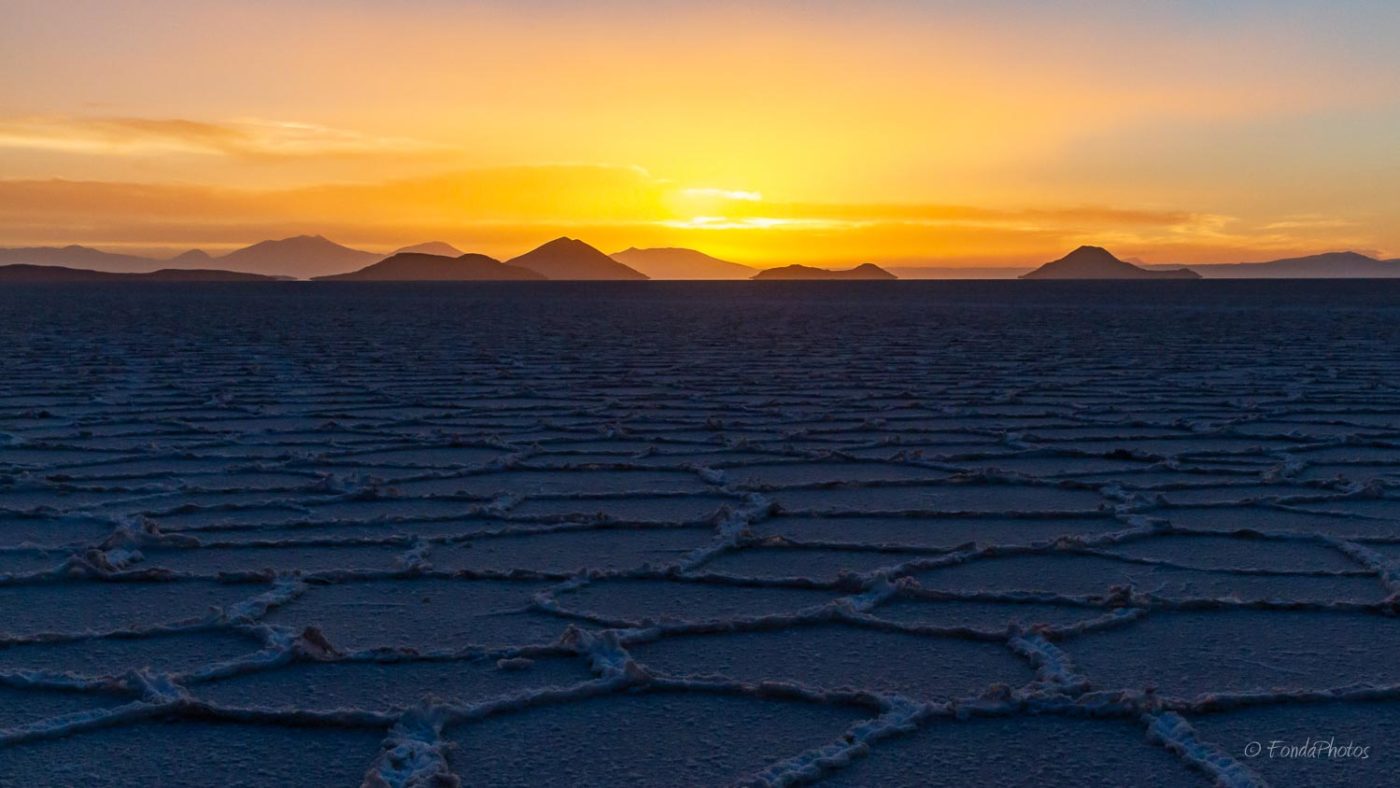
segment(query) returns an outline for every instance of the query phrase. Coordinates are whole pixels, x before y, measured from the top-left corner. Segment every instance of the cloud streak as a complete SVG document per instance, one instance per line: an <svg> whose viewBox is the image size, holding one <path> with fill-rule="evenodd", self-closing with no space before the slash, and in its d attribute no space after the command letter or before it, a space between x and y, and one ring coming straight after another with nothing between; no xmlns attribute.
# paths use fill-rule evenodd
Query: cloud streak
<svg viewBox="0 0 1400 788"><path fill-rule="evenodd" d="M244 119L225 122L209 122L180 118L107 117L59 117L12 118L0 121L0 149L44 151L101 156L150 156L179 154L257 159L396 155L442 155L452 151L448 147L407 138L376 136L314 124L260 119Z"/></svg>

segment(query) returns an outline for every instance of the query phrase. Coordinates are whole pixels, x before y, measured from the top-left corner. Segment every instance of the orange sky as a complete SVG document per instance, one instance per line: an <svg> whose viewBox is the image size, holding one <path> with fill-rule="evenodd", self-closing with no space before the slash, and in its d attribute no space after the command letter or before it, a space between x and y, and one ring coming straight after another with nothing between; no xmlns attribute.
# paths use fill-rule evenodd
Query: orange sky
<svg viewBox="0 0 1400 788"><path fill-rule="evenodd" d="M1343 248L1400 257L1400 7L1389 2L1013 2L653 2L272 0L2 0L0 48L0 245L82 244L144 251L215 250L297 233L320 233L344 243L380 250L431 239L506 258L563 233L611 251L628 246L679 245L747 263L1025 264L1050 259L1083 242L1151 262L1248 260Z"/></svg>

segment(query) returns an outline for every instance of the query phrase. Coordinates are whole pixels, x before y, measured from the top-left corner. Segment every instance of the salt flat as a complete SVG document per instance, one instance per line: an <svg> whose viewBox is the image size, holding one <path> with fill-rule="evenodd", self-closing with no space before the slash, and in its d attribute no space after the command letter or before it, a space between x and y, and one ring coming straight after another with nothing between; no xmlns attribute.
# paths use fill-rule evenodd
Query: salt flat
<svg viewBox="0 0 1400 788"><path fill-rule="evenodd" d="M1400 785L1394 732L1400 725L1400 619L1400 290L1380 283L1219 282L1119 283L660 283L413 285L30 286L0 291L0 785L422 785L431 784L833 784ZM1251 758L1250 742L1331 737L1371 748L1366 760Z"/></svg>

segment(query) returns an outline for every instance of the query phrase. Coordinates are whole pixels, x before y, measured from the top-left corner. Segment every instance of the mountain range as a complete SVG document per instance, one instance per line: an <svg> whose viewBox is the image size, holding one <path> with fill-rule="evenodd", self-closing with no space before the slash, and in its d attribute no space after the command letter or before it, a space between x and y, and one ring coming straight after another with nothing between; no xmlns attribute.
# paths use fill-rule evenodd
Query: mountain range
<svg viewBox="0 0 1400 788"><path fill-rule="evenodd" d="M761 271L686 248L629 248L610 256L581 241L563 237L503 263L482 255L468 255L440 240L408 246L388 255L346 247L315 234L262 242L218 256L196 248L167 259L104 251L84 246L0 248L0 265L17 264L58 267L102 273L152 273L163 270L220 271L286 278L320 278L362 272L361 276L346 279L384 280L392 278L455 279L522 278L484 263L529 270L550 279L752 279L866 278L861 267L845 273L800 265ZM1098 247L1083 247L1065 258L1028 272L1028 267L930 267L908 262L876 269L882 274L907 279L933 278L964 279L1047 278L1129 278L1190 277L1183 268L1207 278L1400 278L1400 260L1384 260L1354 252L1336 252L1263 262L1174 265L1147 264L1122 260ZM386 267L375 267L399 254L415 254L463 263L452 268L439 260L399 260ZM9 281L38 276L38 272L11 271ZM52 272L55 280L75 274Z"/></svg>
<svg viewBox="0 0 1400 788"><path fill-rule="evenodd" d="M1161 270L1149 270L1119 259L1102 247L1092 246L1081 246L1064 257L1046 264L1018 278L1023 279L1200 279L1200 274L1184 268Z"/></svg>
<svg viewBox="0 0 1400 788"><path fill-rule="evenodd" d="M219 269L227 272L300 279L317 279L364 271L401 254L415 254L461 261L466 258L464 265L448 270L430 260L399 260L387 268L377 269L357 278L375 280L401 277L420 278L417 273L428 272L429 279L483 279L644 280L648 277L583 242L562 237L504 263L482 255L466 255L445 242L432 242L406 247L389 256L343 246L318 235L302 235L284 239L264 241L215 257L201 250L191 250L167 260L108 252L82 246L9 248L0 250L0 265L11 263L81 269L97 273L148 273L163 269ZM511 268L504 272L481 267L482 261Z"/></svg>
<svg viewBox="0 0 1400 788"><path fill-rule="evenodd" d="M13 248L0 250L0 264L13 263L62 266L111 273L147 273L162 269L218 269L233 272L295 278L304 278L352 271L382 259L384 255L355 249L337 244L321 236L302 235L284 239L263 241L221 256L213 256L201 250L190 250L168 260L102 251L82 246Z"/></svg>
<svg viewBox="0 0 1400 788"><path fill-rule="evenodd" d="M1256 263L1196 264L1188 266L1205 278L1400 278L1400 260L1382 260L1355 252L1346 251L1328 253ZM1161 266L1147 266L1151 269L1157 269Z"/></svg>
<svg viewBox="0 0 1400 788"><path fill-rule="evenodd" d="M219 270L185 269L165 269L142 273L118 273L79 269L59 266L24 264L0 264L0 283L24 283L133 282L227 282L276 281L276 277Z"/></svg>
<svg viewBox="0 0 1400 788"><path fill-rule="evenodd" d="M58 266L103 272L126 273L149 272L168 265L175 265L175 260L166 261L132 255L109 252L77 245L69 245L62 247L25 247L0 249L0 264L21 264L45 266ZM186 252L181 258L192 253Z"/></svg>

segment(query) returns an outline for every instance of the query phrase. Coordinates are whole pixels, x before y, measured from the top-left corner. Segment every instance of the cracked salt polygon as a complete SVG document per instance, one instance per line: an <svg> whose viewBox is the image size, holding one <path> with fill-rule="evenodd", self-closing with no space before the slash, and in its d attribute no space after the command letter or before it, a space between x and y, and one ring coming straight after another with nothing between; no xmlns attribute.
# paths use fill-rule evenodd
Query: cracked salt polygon
<svg viewBox="0 0 1400 788"><path fill-rule="evenodd" d="M467 501L450 499L414 498L392 494L392 485L383 485L383 494L352 500L340 499L308 502L305 512L295 519L307 521L334 523L348 521L413 519L424 518L467 518L479 504Z"/></svg>
<svg viewBox="0 0 1400 788"><path fill-rule="evenodd" d="M951 435L942 440L917 436L901 436L900 442L870 447L861 446L842 450L846 454L858 459L896 461L905 457L917 457L926 461L954 464L961 462L956 458L968 455L999 454L1006 450L1006 444L999 439L990 437L968 436L956 437Z"/></svg>
<svg viewBox="0 0 1400 788"><path fill-rule="evenodd" d="M1333 482L1340 478L1361 484L1365 484L1379 480L1393 485L1400 480L1400 463L1394 464L1310 464L1293 477L1299 481Z"/></svg>
<svg viewBox="0 0 1400 788"><path fill-rule="evenodd" d="M0 759L0 784L29 785L40 784L98 786L147 785L214 785L247 788L275 785L290 788L313 788L332 785L358 785L377 753L385 730L327 727L305 727L186 720L177 722L139 722L72 733L64 737L33 740L5 747L5 757Z"/></svg>
<svg viewBox="0 0 1400 788"><path fill-rule="evenodd" d="M0 510L16 513L27 513L45 508L67 510L76 510L105 505L119 506L124 502L128 502L139 494L128 490L105 490L53 484L46 486L30 485L5 489L0 486Z"/></svg>
<svg viewBox="0 0 1400 788"><path fill-rule="evenodd" d="M798 543L822 543L896 546L949 549L970 543L1006 545L1027 545L1052 543L1060 537L1082 535L1088 536L1122 530L1125 523L1112 517L1084 518L1031 517L1025 518L920 516L916 517L843 517L777 516L756 523L752 530L759 536L780 536Z"/></svg>
<svg viewBox="0 0 1400 788"><path fill-rule="evenodd" d="M177 455L166 458L147 459L129 458L108 462L65 468L60 471L61 475L76 480L88 480L101 479L110 480L149 479L153 480L189 478L198 478L203 474L221 472L230 465L229 459ZM0 456L4 456L4 451L0 449Z"/></svg>
<svg viewBox="0 0 1400 788"><path fill-rule="evenodd" d="M0 585L0 635L12 636L46 633L73 634L145 628L207 618L217 609L257 596L267 590L267 585L252 583L220 583L196 580L183 580L159 582L86 580L52 584Z"/></svg>
<svg viewBox="0 0 1400 788"><path fill-rule="evenodd" d="M705 527L663 528L657 527L619 528L600 528L482 537L466 543L434 546L427 557L434 570L453 571L462 569L508 571L513 568L543 572L568 573L590 569L623 570L650 565L657 569L679 562L692 551L715 541L714 529Z"/></svg>
<svg viewBox="0 0 1400 788"><path fill-rule="evenodd" d="M1122 473L1121 478L1134 478L1155 463L1147 460L1114 459L1102 457L1053 454L1038 451L1033 453L950 461L961 467L971 470L992 469L1023 474L1036 477L1076 477L1091 476L1099 479L1103 474Z"/></svg>
<svg viewBox="0 0 1400 788"><path fill-rule="evenodd" d="M381 519L329 521L309 521L280 524L217 526L202 528L193 533L206 547L274 541L300 542L315 541L330 541L349 542L362 541L391 543L402 546L411 543L416 536L431 539L469 536L475 534L500 531L513 524L504 521L463 516L425 519Z"/></svg>
<svg viewBox="0 0 1400 788"><path fill-rule="evenodd" d="M24 575L59 568L68 558L71 552L60 549L21 549L19 550L0 550L0 577L7 575Z"/></svg>
<svg viewBox="0 0 1400 788"><path fill-rule="evenodd" d="M327 521L328 517L319 520L302 508L284 503L264 506L220 508L178 507L146 516L163 531L174 532L224 528L255 528L313 521Z"/></svg>
<svg viewBox="0 0 1400 788"><path fill-rule="evenodd" d="M1202 484L1185 488L1155 490L1148 493L1159 496L1168 504L1182 506L1206 505L1260 501L1275 501L1303 497L1326 496L1333 493L1322 488L1281 484L1276 485L1244 484L1214 485Z"/></svg>
<svg viewBox="0 0 1400 788"><path fill-rule="evenodd" d="M1327 500L1302 503L1298 505L1298 509L1331 514L1336 514L1385 522L1400 528L1400 496L1388 495L1384 497L1367 495L1331 498Z"/></svg>
<svg viewBox="0 0 1400 788"><path fill-rule="evenodd" d="M1236 502L1245 499L1265 499L1271 497L1268 492L1261 494L1255 483L1271 466L1234 469L1242 472L1227 476L1217 467L1197 468L1190 462L1173 463L1179 470L1147 470L1118 472L1090 475L1076 475L1075 479L1094 484L1117 484L1142 496L1154 498L1160 496L1166 502L1176 505L1194 505L1197 501L1183 502L1180 496L1194 496L1207 504ZM1301 486L1285 487L1279 486L1272 497L1301 494L1306 495L1328 494L1329 490ZM1241 489L1246 486L1254 491Z"/></svg>
<svg viewBox="0 0 1400 788"><path fill-rule="evenodd" d="M78 465L85 466L106 459L110 461L135 460L140 456L125 452L104 452L81 448L69 448L34 446L30 447L6 446L0 443L0 466L30 467L34 468L55 469L68 465Z"/></svg>
<svg viewBox="0 0 1400 788"><path fill-rule="evenodd" d="M1038 592L1042 594L1108 597L1114 587L1132 587L1135 592L1167 599L1190 600L1235 597L1244 601L1265 600L1324 602L1336 600L1379 603L1389 594L1377 576L1281 574L1247 574L1229 570L1192 569L1115 559L1110 557L1057 551L1048 553L977 557L965 562L916 572L912 575L925 589L958 592Z"/></svg>
<svg viewBox="0 0 1400 788"><path fill-rule="evenodd" d="M965 627L989 632L1004 632L1014 625L1024 630L1040 625L1055 627L1066 627L1100 618L1114 611L1105 607L983 601L954 599L915 599L894 597L869 611L870 615L883 619L902 623L943 628Z"/></svg>
<svg viewBox="0 0 1400 788"><path fill-rule="evenodd" d="M500 449L468 446L408 446L398 447L374 448L352 452L334 453L327 456L327 460L350 467L361 466L383 466L389 468L414 468L418 467L439 468L472 467L485 464L508 454Z"/></svg>
<svg viewBox="0 0 1400 788"><path fill-rule="evenodd" d="M405 482L395 485L407 495L460 494L483 497L541 495L557 496L632 493L650 493L705 492L711 489L694 474L687 472L587 470L534 470L523 469L507 472L477 474L452 478Z"/></svg>
<svg viewBox="0 0 1400 788"><path fill-rule="evenodd" d="M778 578L805 578L817 581L834 581L842 574L863 574L885 568L892 568L911 560L922 558L927 554L895 551L862 551L799 547L746 547L741 549L724 553L698 567L693 571L739 577Z"/></svg>
<svg viewBox="0 0 1400 788"><path fill-rule="evenodd" d="M619 522L684 523L700 523L708 520L719 512L722 507L738 505L742 502L735 498L704 494L700 495L654 496L643 495L624 497L598 498L536 498L528 499L511 507L509 514L514 518L556 521L606 519Z"/></svg>
<svg viewBox="0 0 1400 788"><path fill-rule="evenodd" d="M723 675L754 683L766 680L789 681L820 689L861 688L923 700L946 700L977 695L995 682L1018 687L1035 677L1029 663L1013 654L1003 643L956 637L935 637L846 625L818 624L746 631L671 636L629 646L630 653L648 669L672 675Z"/></svg>
<svg viewBox="0 0 1400 788"><path fill-rule="evenodd" d="M221 572L257 572L263 570L310 573L343 570L347 571L366 570L389 571L395 569L395 562L404 552L406 546L344 544L340 545L286 545L143 549L143 560L135 566L142 568L159 567L197 575L216 575ZM200 538L210 538L206 532Z"/></svg>
<svg viewBox="0 0 1400 788"><path fill-rule="evenodd" d="M1213 569L1253 569L1310 571L1357 571L1361 568L1338 549L1318 542L1297 540L1275 540L1256 538L1185 534L1165 534L1108 545L1102 548L1121 556L1164 561L1190 566Z"/></svg>
<svg viewBox="0 0 1400 788"><path fill-rule="evenodd" d="M86 519L79 516L59 516L51 515L25 516L0 514L0 546L17 547L27 543L37 547L77 546L93 543L112 535L112 523L95 519Z"/></svg>
<svg viewBox="0 0 1400 788"><path fill-rule="evenodd" d="M1242 435L1275 436L1283 434L1323 440L1354 435L1362 435L1376 431L1356 424L1338 424L1316 423L1276 420L1264 420L1237 425L1234 429L1234 433Z"/></svg>
<svg viewBox="0 0 1400 788"><path fill-rule="evenodd" d="M1281 533L1316 534L1345 538L1374 538L1400 539L1400 519L1370 519L1323 511L1310 511L1297 508L1271 508L1233 506L1204 508L1172 508L1156 514L1168 520L1176 527L1205 531L1232 532L1242 530Z"/></svg>
<svg viewBox="0 0 1400 788"><path fill-rule="evenodd" d="M134 698L115 693L82 692L59 688L36 686L10 686L0 682L0 731L38 723L54 717L109 708L131 702ZM5 770L0 764L0 774ZM29 784L34 784L32 776Z"/></svg>
<svg viewBox="0 0 1400 788"><path fill-rule="evenodd" d="M192 492L199 491L287 491L294 494L304 491L313 494L317 491L312 489L317 483L317 477L308 473L287 473L260 472L256 473L220 473L201 475L186 474L171 479L169 485Z"/></svg>
<svg viewBox="0 0 1400 788"><path fill-rule="evenodd" d="M1212 438L1194 437L1120 440L1104 439L1075 441L1071 444L1076 450L1088 453L1105 453L1128 450L1139 456L1170 458L1195 457L1218 455L1257 454L1262 451L1275 451L1287 449L1297 445L1291 440L1250 436L1221 436Z"/></svg>
<svg viewBox="0 0 1400 788"><path fill-rule="evenodd" d="M1197 788L1208 783L1204 775L1189 768L1162 748L1149 744L1143 727L1130 721L1107 719L1081 719L1047 716L1017 716L1004 718L974 718L966 720L934 720L912 733L880 741L867 757L817 783L823 786L968 786L1067 785L1097 787L1159 786L1163 788Z"/></svg>
<svg viewBox="0 0 1400 788"><path fill-rule="evenodd" d="M612 620L623 620L637 623L663 621L716 621L790 614L829 603L837 597L837 592L818 589L777 588L647 579L603 579L557 594L555 598L562 610L590 614Z"/></svg>
<svg viewBox="0 0 1400 788"><path fill-rule="evenodd" d="M1391 660L1376 660L1373 654L1400 650L1400 620L1389 616L1337 610L1271 610L1243 608L1190 611L1153 611L1135 624L1076 636L1060 644L1096 689L1144 688L1152 684L1163 695L1190 698L1207 693L1283 689L1323 689L1361 685L1383 686L1400 683L1400 666Z"/></svg>
<svg viewBox="0 0 1400 788"><path fill-rule="evenodd" d="M652 692L643 694L622 694L530 708L446 729L445 736L455 744L447 756L455 771L480 784L496 786L579 785L729 785L767 766L776 759L839 740L852 723L874 714L858 708L729 694Z"/></svg>
<svg viewBox="0 0 1400 788"><path fill-rule="evenodd" d="M746 466L725 469L726 477L734 484L749 488L762 488L774 486L827 484L843 482L909 481L914 480L934 481L944 479L951 475L947 470L883 463L862 463L840 462L820 463L792 461L784 463Z"/></svg>
<svg viewBox="0 0 1400 788"><path fill-rule="evenodd" d="M1093 491L1068 489L1050 486L980 485L931 484L910 486L876 486L774 491L768 495L786 512L894 512L901 511L958 513L963 512L1004 513L1028 511L1049 512L1095 512L1107 501Z"/></svg>
<svg viewBox="0 0 1400 788"><path fill-rule="evenodd" d="M286 496L287 492L276 490L261 490L212 492L197 490L186 491L162 489L143 493L129 491L104 493L109 499L91 505L88 510L94 514L116 517L130 517L181 509L189 506L211 508L255 508L278 502ZM301 502L309 503L328 499L327 495L302 492L292 496Z"/></svg>
<svg viewBox="0 0 1400 788"><path fill-rule="evenodd" d="M1132 441L1138 441L1150 438L1191 436L1190 431L1182 428L1156 427L1133 425L1101 424L1078 424L1080 425L1034 427L1027 429L1028 438L1040 442L1054 443L1063 441L1078 447L1083 441L1103 439Z"/></svg>
<svg viewBox="0 0 1400 788"><path fill-rule="evenodd" d="M1391 446L1356 444L1328 445L1314 448L1300 449L1293 452L1293 456L1297 459L1312 464L1331 463L1360 463L1373 462L1392 463L1396 461L1395 449ZM1390 415L1391 425L1384 431L1393 433L1400 430L1400 418Z"/></svg>
<svg viewBox="0 0 1400 788"><path fill-rule="evenodd" d="M532 595L548 586L544 581L513 580L433 579L388 580L381 579L312 586L306 593L285 606L276 608L263 620L298 630L309 625L319 627L336 648L354 650L381 647L436 651L475 646L542 644L554 641L567 626L563 620L527 611Z"/></svg>
<svg viewBox="0 0 1400 788"><path fill-rule="evenodd" d="M127 637L110 637L0 644L0 672L35 671L90 677L116 677L133 670L150 669L160 673L181 673L195 670L207 664L233 659L258 652L264 648L263 641L251 635L224 630L196 630L158 633Z"/></svg>
<svg viewBox="0 0 1400 788"><path fill-rule="evenodd" d="M495 658L435 660L301 662L252 672L246 672L189 687L195 697L228 706L329 711L349 709L376 711L401 711L426 700L463 705L546 687L568 687L596 678L584 661L575 656L537 656L529 658L528 666L518 670L500 669Z"/></svg>
<svg viewBox="0 0 1400 788"><path fill-rule="evenodd" d="M1218 712L1185 714L1198 737L1213 744L1274 785L1303 786L1314 788L1348 785L1386 785L1395 783L1397 759L1393 744L1400 739L1400 703L1393 699L1375 701L1282 703L1228 708ZM1260 751L1251 758L1245 749L1257 741Z"/></svg>

